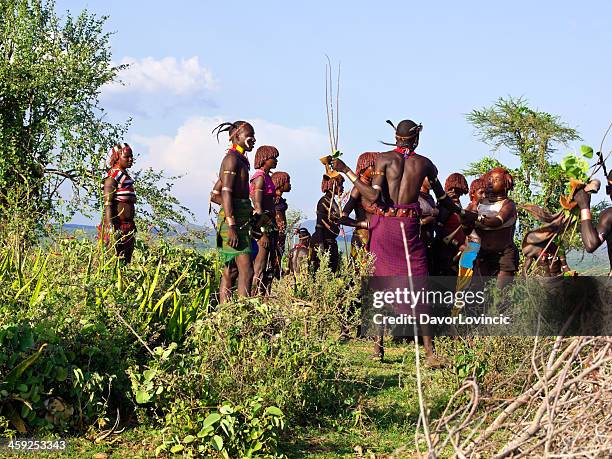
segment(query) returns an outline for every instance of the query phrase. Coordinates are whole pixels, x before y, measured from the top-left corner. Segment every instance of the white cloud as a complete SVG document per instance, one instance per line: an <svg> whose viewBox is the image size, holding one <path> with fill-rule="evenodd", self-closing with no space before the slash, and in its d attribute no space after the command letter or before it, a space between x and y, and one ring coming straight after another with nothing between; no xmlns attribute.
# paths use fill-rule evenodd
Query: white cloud
<svg viewBox="0 0 612 459"><path fill-rule="evenodd" d="M176 184L175 195L196 214L197 223L208 223L208 200L209 194L218 174L220 162L227 147L227 134L221 134L219 144L211 132L219 123L231 118L211 117L196 117L189 119L179 128L174 136L161 136L149 137L138 135L133 136L133 144L136 148L136 153L141 153L135 168L151 166L156 169L163 169L168 175L187 174ZM323 167L317 159L329 150L326 137L314 128L308 127L293 128L262 120L257 119L251 121L256 131L257 145L275 145L280 153L278 169L288 172L291 177L293 190L286 196L291 208L303 210L311 218L320 195L320 183ZM254 151L248 154L251 162L255 155ZM144 147L139 151L139 146Z"/></svg>
<svg viewBox="0 0 612 459"><path fill-rule="evenodd" d="M210 70L200 65L198 56L194 56L190 58L178 60L174 57L166 57L159 60L149 57L139 59L128 57L124 57L119 64L129 64L129 67L119 73L118 78L123 84L115 82L105 87L104 91L108 94L132 92L149 93L158 93L162 92L169 93L179 96L186 96L216 89L216 83Z"/></svg>

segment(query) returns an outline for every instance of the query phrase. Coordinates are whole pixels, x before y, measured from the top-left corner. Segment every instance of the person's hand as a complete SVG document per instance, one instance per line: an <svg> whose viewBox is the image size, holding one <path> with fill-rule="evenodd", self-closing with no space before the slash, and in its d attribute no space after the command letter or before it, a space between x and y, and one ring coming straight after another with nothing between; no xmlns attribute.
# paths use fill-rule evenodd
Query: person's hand
<svg viewBox="0 0 612 459"><path fill-rule="evenodd" d="M478 217L478 213L473 211L465 210L460 216L461 223L471 223L475 221Z"/></svg>
<svg viewBox="0 0 612 459"><path fill-rule="evenodd" d="M264 249L268 249L270 245L270 240L267 234L264 233L259 240L259 242Z"/></svg>
<svg viewBox="0 0 612 459"><path fill-rule="evenodd" d="M237 232L235 226L234 227L233 225L228 227L228 245L233 248L237 248L238 246L239 240Z"/></svg>
<svg viewBox="0 0 612 459"><path fill-rule="evenodd" d="M335 159L334 161L333 159L332 165L333 169L339 172L343 173L347 173L350 169L343 161L339 159Z"/></svg>
<svg viewBox="0 0 612 459"><path fill-rule="evenodd" d="M577 206L581 209L589 209L590 207L591 194L586 192L585 191L584 189L580 189L574 193L574 201L579 205Z"/></svg>

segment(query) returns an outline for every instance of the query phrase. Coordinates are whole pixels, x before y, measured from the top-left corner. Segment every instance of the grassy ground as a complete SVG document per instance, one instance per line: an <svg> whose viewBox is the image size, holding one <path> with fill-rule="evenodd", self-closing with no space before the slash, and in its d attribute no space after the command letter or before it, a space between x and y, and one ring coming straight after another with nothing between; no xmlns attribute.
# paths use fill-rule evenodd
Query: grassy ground
<svg viewBox="0 0 612 459"><path fill-rule="evenodd" d="M352 406L348 406L344 419L321 419L318 426L311 420L314 426L294 428L288 435L283 445L283 451L289 458L356 458L356 450L362 452L365 457L373 457L368 453L374 453L377 458L385 457L402 446L406 446L406 452L397 457L411 457L414 450L414 430L419 411L416 384L413 343L387 345L384 363L370 359L372 342L352 341L342 346L349 363L347 374L351 376L341 383L355 386L358 397ZM140 458L153 457L155 448L161 441L161 433L149 429L135 428L128 429L109 442L97 445L85 438L71 438L68 450L62 453L36 453L35 458ZM427 401L433 417L440 413L457 385L450 370L431 370L424 368L423 373L423 385ZM15 454L10 455L4 450L1 457L21 457Z"/></svg>
<svg viewBox="0 0 612 459"><path fill-rule="evenodd" d="M357 385L361 396L357 403L357 409L352 408L347 414L348 421L340 423L329 420L319 428L311 427L298 430L295 440L286 445L286 454L290 457L328 458L349 457L356 457L356 451L361 451L367 458L369 453L373 453L378 457L384 457L401 447L406 446L406 453L398 457L412 457L409 451L414 451L414 431L419 412L414 355L414 344L387 344L384 363L370 359L372 348L372 342L352 342L344 346L344 351L350 363L348 372L353 378L351 383ZM433 417L437 416L445 406L455 387L454 378L448 370L431 370L424 368L422 372L424 393ZM421 358L423 354L421 346Z"/></svg>

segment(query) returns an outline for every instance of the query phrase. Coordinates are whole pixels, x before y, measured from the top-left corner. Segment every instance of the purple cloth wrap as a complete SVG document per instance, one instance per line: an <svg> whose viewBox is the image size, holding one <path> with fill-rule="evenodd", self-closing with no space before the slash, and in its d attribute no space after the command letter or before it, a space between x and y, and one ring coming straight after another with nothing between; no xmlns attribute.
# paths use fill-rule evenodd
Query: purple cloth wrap
<svg viewBox="0 0 612 459"><path fill-rule="evenodd" d="M412 286L415 292L427 287L428 266L426 248L420 237L420 221L418 217L399 217L381 216L376 214L371 216L370 225L370 251L375 257L374 265L375 271L373 276L385 278L379 281L384 290L393 290L397 288L410 288L411 283L408 277L408 268L406 260L401 224L403 221L411 268ZM413 315L415 311L406 304L401 303L393 305L394 313ZM420 301L416 306L417 319L423 313L427 314L431 313L431 306ZM417 201L416 203L395 205L394 208L405 209L414 209L420 216L420 207ZM412 326L408 330L401 333L411 334Z"/></svg>
<svg viewBox="0 0 612 459"><path fill-rule="evenodd" d="M408 271L402 234L400 223L404 223L406 238L413 277L426 277L428 272L426 248L420 237L420 222L418 218L412 217L395 217L381 216L376 214L371 216L370 227L370 251L375 257L375 276L408 276ZM420 207L417 202L405 205L397 205L393 207L404 209L413 209L420 213Z"/></svg>

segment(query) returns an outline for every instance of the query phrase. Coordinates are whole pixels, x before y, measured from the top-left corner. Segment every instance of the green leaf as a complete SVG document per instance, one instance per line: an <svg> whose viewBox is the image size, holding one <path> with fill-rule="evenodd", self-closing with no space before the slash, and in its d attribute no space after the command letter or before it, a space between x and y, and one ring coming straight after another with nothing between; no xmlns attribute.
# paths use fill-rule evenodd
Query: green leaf
<svg viewBox="0 0 612 459"><path fill-rule="evenodd" d="M581 152L584 157L591 159L593 156L593 148L589 146L585 145L582 145L581 148Z"/></svg>
<svg viewBox="0 0 612 459"><path fill-rule="evenodd" d="M27 385L22 383L23 384L19 384L16 388L19 392L23 392L24 393L28 391L28 387Z"/></svg>
<svg viewBox="0 0 612 459"><path fill-rule="evenodd" d="M46 343L41 345L38 351L28 357L15 367L9 373L6 377L6 381L10 383L14 383L40 356L47 345Z"/></svg>
<svg viewBox="0 0 612 459"><path fill-rule="evenodd" d="M152 381L158 371L151 369L143 371L143 374L145 381L148 382Z"/></svg>
<svg viewBox="0 0 612 459"><path fill-rule="evenodd" d="M177 453L183 451L184 447L185 446L178 444L180 445L175 445L170 449L171 453Z"/></svg>
<svg viewBox="0 0 612 459"><path fill-rule="evenodd" d="M151 399L152 395L147 392L142 390L138 390L136 393L136 402L139 404L144 404L148 403Z"/></svg>
<svg viewBox="0 0 612 459"><path fill-rule="evenodd" d="M216 435L212 438L211 443L213 447L214 447L216 451L220 452L223 448L224 443L223 442L223 438L218 435Z"/></svg>
<svg viewBox="0 0 612 459"><path fill-rule="evenodd" d="M576 156L572 154L568 154L561 160L560 165L563 170L566 171L570 168L575 165L577 161L577 157Z"/></svg>
<svg viewBox="0 0 612 459"><path fill-rule="evenodd" d="M183 442L187 444L191 443L196 440L196 437L192 435L187 435L183 440Z"/></svg>
<svg viewBox="0 0 612 459"><path fill-rule="evenodd" d="M266 408L265 413L266 414L279 417L283 417L284 415L282 411L278 408L274 406L269 406L271 407Z"/></svg>
<svg viewBox="0 0 612 459"><path fill-rule="evenodd" d="M61 382L66 380L68 373L65 367L56 367L56 380Z"/></svg>
<svg viewBox="0 0 612 459"><path fill-rule="evenodd" d="M203 429L204 429L216 423L221 419L221 415L218 413L212 413L204 420L203 425Z"/></svg>
<svg viewBox="0 0 612 459"><path fill-rule="evenodd" d="M203 438L207 436L208 436L214 432L214 428L211 426L205 426L207 427L203 427L197 434L198 438Z"/></svg>

